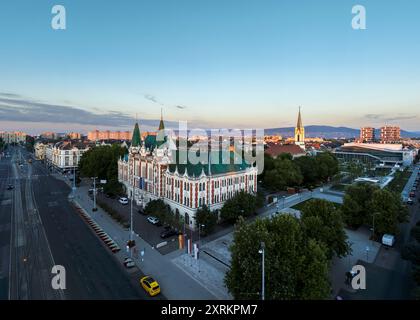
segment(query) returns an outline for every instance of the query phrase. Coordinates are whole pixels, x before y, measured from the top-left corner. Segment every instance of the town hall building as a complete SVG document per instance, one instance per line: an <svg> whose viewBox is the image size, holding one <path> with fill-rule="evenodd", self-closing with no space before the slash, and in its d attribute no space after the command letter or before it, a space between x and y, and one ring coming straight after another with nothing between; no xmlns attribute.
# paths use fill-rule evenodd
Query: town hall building
<svg viewBox="0 0 420 320"><path fill-rule="evenodd" d="M126 188L128 197L143 207L151 200L161 199L170 206L175 215L184 217L185 224L191 229L196 229L195 215L198 209L205 205L217 215L225 201L231 198L241 191L253 194L257 193L257 167L248 164L244 159L239 163L233 160L228 164L222 161L215 161L211 159L221 159L222 152L218 150L208 151L207 157L210 161L204 163L192 164L190 160L183 164L178 161L180 152L172 138L165 135L165 129L162 117L156 134L149 134L142 139L138 123L135 124L130 148L128 153L118 161L118 179Z"/></svg>

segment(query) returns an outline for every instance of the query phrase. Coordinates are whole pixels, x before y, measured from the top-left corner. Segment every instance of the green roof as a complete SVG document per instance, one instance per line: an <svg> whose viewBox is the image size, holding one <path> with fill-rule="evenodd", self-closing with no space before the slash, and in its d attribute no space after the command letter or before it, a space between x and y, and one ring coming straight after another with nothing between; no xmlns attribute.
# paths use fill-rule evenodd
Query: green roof
<svg viewBox="0 0 420 320"><path fill-rule="evenodd" d="M137 122L136 123L133 132L131 143L131 146L136 147L141 146L141 138L139 126Z"/></svg>
<svg viewBox="0 0 420 320"><path fill-rule="evenodd" d="M223 163L223 157L224 153L220 151L212 151L211 154L211 162L210 167L211 175L215 175L224 174L231 172L235 172L242 171L251 166L243 158L241 163L235 164L235 153L230 151L229 158L229 163ZM179 174L183 175L187 169L187 175L197 177L201 175L202 171L207 175L209 175L209 163L204 163L192 164L189 160L187 164L169 164L169 172L175 172L176 168L177 168ZM178 150L176 153L176 158L177 162L179 161ZM208 154L206 152L206 158L208 158Z"/></svg>
<svg viewBox="0 0 420 320"><path fill-rule="evenodd" d="M162 145L167 141L167 137L166 135L162 137L162 135L166 134L163 132L165 131L161 131L156 135L147 135L144 140L145 148L151 150L149 151L153 151L157 146L158 148Z"/></svg>

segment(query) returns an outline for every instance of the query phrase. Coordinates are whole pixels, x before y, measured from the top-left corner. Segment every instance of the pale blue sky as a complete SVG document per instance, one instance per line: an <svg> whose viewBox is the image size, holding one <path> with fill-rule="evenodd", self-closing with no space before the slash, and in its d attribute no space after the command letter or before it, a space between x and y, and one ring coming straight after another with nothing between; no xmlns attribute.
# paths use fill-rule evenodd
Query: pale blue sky
<svg viewBox="0 0 420 320"><path fill-rule="evenodd" d="M303 123L358 127L363 125L400 124L404 129L420 131L420 2L412 0L391 1L381 0L354 1L348 0L178 0L96 1L66 0L60 1L2 0L0 7L0 128L19 128L31 131L47 128L65 131L73 129L84 130L95 127L132 126L131 119L137 112L140 119L157 119L162 105L166 120L191 120L197 127L272 127L295 125L298 106L302 105ZM354 4L364 4L367 11L367 30L356 31L351 28L351 9ZM57 31L50 29L53 4L63 4L67 11L67 31ZM76 110L73 118L65 106L83 109L83 114ZM158 103L146 99L145 95L153 96Z"/></svg>

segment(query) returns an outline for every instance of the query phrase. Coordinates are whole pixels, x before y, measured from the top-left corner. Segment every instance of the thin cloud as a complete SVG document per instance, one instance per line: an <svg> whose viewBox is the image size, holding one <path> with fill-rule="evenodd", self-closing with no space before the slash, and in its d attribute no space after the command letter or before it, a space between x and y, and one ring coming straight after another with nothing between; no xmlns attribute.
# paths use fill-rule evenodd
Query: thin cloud
<svg viewBox="0 0 420 320"><path fill-rule="evenodd" d="M94 112L88 109L84 109L74 106L66 106L39 102L29 99L10 98L0 97L0 119L3 121L28 122L38 123L45 122L50 122L68 124L74 124L98 126L119 127L129 127L134 123L135 119L131 115L118 111ZM146 119L139 122L145 126L157 126L159 120ZM165 121L167 125L172 126L176 124L175 122Z"/></svg>
<svg viewBox="0 0 420 320"><path fill-rule="evenodd" d="M407 120L415 118L417 118L417 115L409 114L400 113L393 115L373 114L366 114L365 117L370 120L377 121L386 121L384 122L391 121L396 121Z"/></svg>

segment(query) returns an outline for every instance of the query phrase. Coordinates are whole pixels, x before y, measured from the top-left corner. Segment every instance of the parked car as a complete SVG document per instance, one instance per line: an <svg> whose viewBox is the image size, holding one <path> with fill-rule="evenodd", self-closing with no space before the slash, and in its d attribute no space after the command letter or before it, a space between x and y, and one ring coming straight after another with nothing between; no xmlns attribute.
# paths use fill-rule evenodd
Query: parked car
<svg viewBox="0 0 420 320"><path fill-rule="evenodd" d="M127 205L128 203L128 198L124 197L120 197L118 201L123 205Z"/></svg>
<svg viewBox="0 0 420 320"><path fill-rule="evenodd" d="M407 203L407 204L412 205L413 204L413 200L410 198L408 198Z"/></svg>
<svg viewBox="0 0 420 320"><path fill-rule="evenodd" d="M416 197L415 192L410 192L409 197L411 198L415 198Z"/></svg>
<svg viewBox="0 0 420 320"><path fill-rule="evenodd" d="M177 235L178 233L175 229L171 228L167 229L162 232L161 232L160 236L162 239L169 238L169 237Z"/></svg>
<svg viewBox="0 0 420 320"><path fill-rule="evenodd" d="M14 186L10 184L9 184L7 188L7 190L13 190L14 188Z"/></svg>
<svg viewBox="0 0 420 320"><path fill-rule="evenodd" d="M134 261L130 258L125 258L123 263L126 268L133 268L135 265Z"/></svg>
<svg viewBox="0 0 420 320"><path fill-rule="evenodd" d="M160 293L160 287L157 281L151 277L150 276L146 276L140 279L140 283L144 290L151 296L155 296Z"/></svg>
<svg viewBox="0 0 420 320"><path fill-rule="evenodd" d="M150 217L147 217L147 221L154 225L160 225L160 220L156 217L152 216L148 216Z"/></svg>

